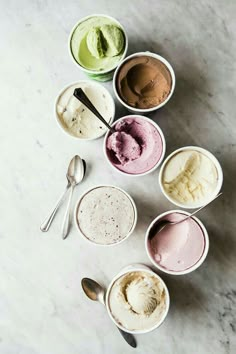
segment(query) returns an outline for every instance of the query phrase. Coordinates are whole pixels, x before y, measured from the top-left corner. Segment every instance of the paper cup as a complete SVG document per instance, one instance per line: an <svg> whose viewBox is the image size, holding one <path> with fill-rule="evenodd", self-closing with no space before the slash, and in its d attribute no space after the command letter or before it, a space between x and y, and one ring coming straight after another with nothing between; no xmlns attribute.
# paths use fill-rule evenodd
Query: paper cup
<svg viewBox="0 0 236 354"><path fill-rule="evenodd" d="M137 222L137 208L135 203L133 199L127 192L120 188L112 185L98 185L89 189L85 192L82 195L79 199L76 204L74 215L74 218L75 224L80 235L87 241L91 244L98 246L107 247L114 246L119 244L125 241L133 232L136 226ZM109 187L114 188L120 191L130 200L134 213L134 219L132 227L125 237L124 237L119 241L113 243L107 244L105 244L97 243L86 236L82 231L79 224L78 217L78 210L81 202L85 195L91 192L91 191L101 187Z"/></svg>
<svg viewBox="0 0 236 354"><path fill-rule="evenodd" d="M149 237L150 231L156 222L162 218L173 213L177 213L189 216L190 214L189 212L181 210L173 210L162 213L158 216L152 221L147 230L145 237L145 248L148 256L153 265L159 270L167 274L176 275L182 275L190 273L199 268L206 258L207 255L209 250L209 238L208 233L204 225L203 224L197 217L193 216L192 218L200 227L202 231L204 237L205 243L204 250L201 256L197 262L192 266L182 271L175 271L169 270L163 267L158 263L156 262L151 253L149 249ZM175 236L178 237L178 235Z"/></svg>
<svg viewBox="0 0 236 354"><path fill-rule="evenodd" d="M160 127L154 121L147 117L139 115L129 115L122 117L115 121L112 125L113 127L119 122L128 118L136 118L136 117L148 122L154 126L158 132L161 138L162 142L162 153L160 158L158 161L152 168L145 172L141 173L133 174L127 173L118 169L110 160L108 154L106 144L107 144L107 140L109 136L110 132L108 130L107 132L104 139L104 144L103 148L104 154L109 165L118 172L124 175L134 177L144 176L153 172L159 167L163 160L165 155L166 149L166 143L164 135Z"/></svg>
<svg viewBox="0 0 236 354"><path fill-rule="evenodd" d="M147 114L157 110L164 106L170 99L173 94L175 87L175 81L176 83L175 75L174 71L171 65L166 59L161 56L157 54L147 51L145 52L140 52L130 55L123 60L118 66L115 71L113 79L113 89L115 93L116 97L121 104L132 113L143 114ZM119 71L123 64L132 58L136 57L140 57L138 56L148 56L157 59L162 62L166 66L170 73L171 74L172 82L171 90L168 96L165 101L158 105L157 106L145 109L137 108L130 106L121 98L117 90L117 76Z"/></svg>
<svg viewBox="0 0 236 354"><path fill-rule="evenodd" d="M164 161L161 167L159 175L159 184L162 192L169 201L179 207L181 207L185 209L193 209L202 207L215 197L217 196L220 191L222 187L223 181L223 174L221 166L219 162L213 154L207 150L200 147L194 146L187 146L176 150L169 155ZM202 200L204 201L192 205L181 203L180 203L171 197L165 190L163 184L163 176L165 168L167 164L173 156L182 151L186 151L187 150L191 150L199 152L203 154L211 160L214 164L216 168L218 176L218 181L217 186L214 192L207 200Z"/></svg>
<svg viewBox="0 0 236 354"><path fill-rule="evenodd" d="M114 277L109 286L106 293L106 305L108 313L111 319L115 324L118 327L124 331L128 333L137 334L141 334L148 333L159 327L164 321L166 317L169 310L170 303L170 299L169 292L166 285L160 276L158 275L154 272L148 267L142 264L131 264L123 269ZM117 280L124 275L131 272L137 272L135 271L145 272L157 278L158 282L159 280L163 286L165 290L166 300L166 308L160 320L152 327L148 329L140 330L130 330L124 327L114 318L110 309L109 300L112 287Z"/></svg>
<svg viewBox="0 0 236 354"><path fill-rule="evenodd" d="M83 18L78 21L72 29L69 36L68 44L68 48L70 56L72 60L76 65L82 71L92 79L103 82L111 80L113 76L115 69L120 62L125 58L128 48L128 38L124 28L116 19L110 16L102 14L94 14ZM86 68L79 64L76 59L75 59L71 49L71 42L73 34L75 30L78 26L79 25L86 20L93 17L105 17L111 20L121 28L123 32L125 40L125 44L124 51L121 58L120 59L115 65L107 70L98 70L100 71L86 69Z"/></svg>

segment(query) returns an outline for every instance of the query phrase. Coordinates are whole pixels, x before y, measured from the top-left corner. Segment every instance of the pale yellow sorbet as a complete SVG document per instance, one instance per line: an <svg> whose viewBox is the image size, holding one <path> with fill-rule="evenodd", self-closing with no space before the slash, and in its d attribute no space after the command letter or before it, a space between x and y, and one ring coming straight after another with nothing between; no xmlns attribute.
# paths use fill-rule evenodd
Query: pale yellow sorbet
<svg viewBox="0 0 236 354"><path fill-rule="evenodd" d="M203 204L213 197L218 184L218 173L214 162L204 154L195 150L183 150L172 157L168 162L163 171L162 183L167 194L173 199L182 204L194 207L196 205Z"/></svg>
<svg viewBox="0 0 236 354"><path fill-rule="evenodd" d="M166 293L162 283L158 278L145 271L134 271L121 276L114 284L111 289L109 299L109 305L111 313L115 320L126 329L133 331L148 330L152 328L160 322L165 314L167 304L166 303Z"/></svg>

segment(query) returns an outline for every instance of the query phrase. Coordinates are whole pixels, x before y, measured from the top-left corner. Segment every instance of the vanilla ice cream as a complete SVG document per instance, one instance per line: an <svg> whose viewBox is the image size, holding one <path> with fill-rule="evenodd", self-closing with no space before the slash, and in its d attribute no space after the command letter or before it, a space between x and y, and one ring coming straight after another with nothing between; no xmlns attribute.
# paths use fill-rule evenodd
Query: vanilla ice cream
<svg viewBox="0 0 236 354"><path fill-rule="evenodd" d="M147 330L152 328L162 320L165 315L167 304L165 288L160 280L156 276L152 275L148 272L142 271L132 271L134 272L127 273L123 275L115 281L110 291L108 304L111 314L116 321L119 324L128 330L133 331Z"/></svg>
<svg viewBox="0 0 236 354"><path fill-rule="evenodd" d="M203 153L197 150L189 149L191 150L184 150L177 153L169 160L164 168L162 178L162 184L166 193L174 200L179 203L190 207L194 207L200 204L204 204L214 195L218 185L218 174L217 169L213 161Z"/></svg>
<svg viewBox="0 0 236 354"><path fill-rule="evenodd" d="M56 104L56 112L62 126L71 135L83 139L94 139L104 134L107 129L105 125L88 109L76 98L73 95L75 88L82 88L88 97L106 121L111 123L114 117L115 108L113 99L107 90L101 85L87 81L83 81L66 88L59 97Z"/></svg>

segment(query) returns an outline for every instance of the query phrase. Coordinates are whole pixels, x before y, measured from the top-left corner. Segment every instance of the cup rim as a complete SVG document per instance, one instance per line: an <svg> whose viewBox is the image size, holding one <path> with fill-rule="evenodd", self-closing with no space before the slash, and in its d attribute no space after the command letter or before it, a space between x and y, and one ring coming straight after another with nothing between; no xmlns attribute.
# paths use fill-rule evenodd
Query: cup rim
<svg viewBox="0 0 236 354"><path fill-rule="evenodd" d="M169 101L173 94L175 89L176 79L174 70L171 64L165 58L158 54L148 51L143 51L141 52L137 52L130 55L126 57L120 62L115 71L113 78L113 90L115 93L115 95L119 102L126 108L130 111L133 112L143 113L143 114L152 112L162 107ZM162 62L168 69L171 75L172 83L171 90L168 96L165 101L164 101L160 104L154 107L144 109L138 108L133 107L124 102L120 96L117 90L116 83L117 76L120 69L122 65L130 59L138 56L147 56L155 58Z"/></svg>
<svg viewBox="0 0 236 354"><path fill-rule="evenodd" d="M173 204L179 207L186 209L195 209L199 208L203 206L209 202L220 192L223 184L223 173L222 168L218 160L210 151L198 146L186 146L181 148L177 149L167 156L165 160L163 161L159 174L159 185L162 192L167 199ZM216 168L218 176L218 183L214 193L213 192L212 196L203 202L195 204L193 207L193 205L183 204L170 197L168 193L165 190L162 182L164 170L167 164L173 156L180 152L187 150L192 150L197 151L203 154L209 158L214 164Z"/></svg>
<svg viewBox="0 0 236 354"><path fill-rule="evenodd" d="M145 235L145 248L149 259L156 268L164 273L172 275L184 275L192 272L200 267L205 260L209 250L209 236L206 228L202 222L195 216L190 217L200 226L204 237L205 243L205 245L204 250L200 258L193 266L188 268L183 271L174 271L166 269L162 267L156 262L154 260L149 251L148 244L149 238L149 234L152 227L156 222L157 221L163 217L170 214L175 213L183 214L187 216L191 214L190 212L183 210L170 210L158 215L149 225Z"/></svg>
<svg viewBox="0 0 236 354"><path fill-rule="evenodd" d="M104 138L103 146L103 150L105 157L109 164L116 171L117 171L123 175L129 176L132 177L138 177L147 175L155 171L161 164L164 158L166 151L166 142L164 134L162 130L156 122L149 118L148 117L136 114L132 114L121 117L111 123L112 128L116 123L125 119L132 118L130 119L137 117L145 120L154 126L155 128L158 132L161 138L162 142L162 153L160 158L158 162L149 170L145 172L136 174L130 174L120 170L112 164L107 154L106 142L110 131L108 130L105 135Z"/></svg>
<svg viewBox="0 0 236 354"><path fill-rule="evenodd" d="M100 185L96 185L87 189L86 191L82 193L82 194L77 201L74 210L74 220L76 227L77 230L83 239L84 239L91 244L101 247L108 247L115 246L119 244L120 244L130 237L133 232L134 232L137 222L138 216L137 208L133 198L132 198L130 194L121 188L114 185L108 184L102 184ZM117 189L125 194L129 199L132 205L134 212L134 221L132 226L128 234L118 242L107 244L103 244L97 243L86 237L82 232L79 226L79 224L77 220L77 212L80 204L85 195L92 191L93 190L102 187L109 187Z"/></svg>
<svg viewBox="0 0 236 354"><path fill-rule="evenodd" d="M135 334L143 334L148 333L156 329L162 325L166 318L169 310L170 304L170 298L169 291L163 279L149 267L148 266L140 265L142 264L138 265L135 264L133 268L134 269L125 269L129 267L126 267L119 272L111 281L107 289L105 298L105 302L108 314L111 319L115 324L118 327L122 330L128 333ZM124 327L116 321L111 312L109 304L109 300L110 294L112 287L117 280L126 274L131 273L133 272L146 272L157 278L161 283L162 284L164 289L165 289L166 299L166 308L160 321L157 323L152 327L148 329L140 330L130 330Z"/></svg>
<svg viewBox="0 0 236 354"><path fill-rule="evenodd" d="M104 14L93 14L86 16L77 21L77 23L75 24L70 32L68 39L68 48L69 54L73 62L84 72L88 74L98 75L107 74L113 71L114 71L117 66L125 57L127 53L128 47L128 37L126 32L123 26L118 20L111 16ZM83 22L92 17L105 17L111 20L115 23L122 29L124 36L125 40L125 44L124 51L121 58L120 59L117 64L107 70L92 70L84 68L83 66L76 61L71 50L71 42L73 34L76 28Z"/></svg>
<svg viewBox="0 0 236 354"><path fill-rule="evenodd" d="M78 81L68 84L62 88L56 97L55 101L54 102L54 115L57 123L61 130L68 136L74 139L81 141L92 141L100 138L104 135L106 134L108 128L105 128L106 130L98 135L98 136L91 138L81 138L71 134L68 130L64 128L58 115L57 110L57 104L59 100L59 99L66 90L72 86L83 83L84 84L88 83L91 85L99 86L101 88L105 90L107 94L110 98L112 103L112 108L113 112L111 120L107 123L111 124L114 122L115 116L115 104L114 99L108 89L100 83L97 82L92 80L78 80Z"/></svg>

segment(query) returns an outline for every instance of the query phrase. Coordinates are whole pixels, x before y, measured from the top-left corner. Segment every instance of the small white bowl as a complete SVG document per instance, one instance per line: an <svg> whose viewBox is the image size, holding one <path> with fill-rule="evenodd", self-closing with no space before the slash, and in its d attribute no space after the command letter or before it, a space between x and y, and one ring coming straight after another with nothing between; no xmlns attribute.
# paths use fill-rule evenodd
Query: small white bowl
<svg viewBox="0 0 236 354"><path fill-rule="evenodd" d="M54 106L54 113L57 123L60 128L66 135L78 140L83 141L88 141L95 140L101 137L106 133L107 129L107 128L95 137L91 138L81 138L76 136L69 132L69 130L65 128L57 112L57 105L60 98L65 91L72 86L77 85L78 83L78 87L82 84L88 84L104 90L109 97L112 103L113 108L111 109L113 110L112 117L108 123L111 124L113 123L115 115L115 105L114 100L110 93L102 84L89 80L79 80L79 81L69 84L62 89L59 93L55 101Z"/></svg>
<svg viewBox="0 0 236 354"><path fill-rule="evenodd" d="M115 121L112 125L112 126L116 125L119 121L121 121L125 119L131 118L131 119L136 117L145 120L154 126L160 135L162 140L162 154L159 160L156 165L149 170L143 173L135 174L130 174L120 170L115 166L112 163L109 158L107 154L106 142L110 132L108 130L105 136L104 141L103 149L106 159L112 168L117 171L123 175L134 177L144 176L151 173L157 169L159 167L163 160L165 155L166 149L166 143L164 135L161 129L156 122L155 122L149 118L144 116L135 114L136 115L130 115L124 116Z"/></svg>
<svg viewBox="0 0 236 354"><path fill-rule="evenodd" d="M144 51L146 52L138 52L128 56L119 64L115 71L113 78L113 89L115 93L116 97L120 103L132 113L143 114L147 114L157 110L164 106L170 99L173 94L175 87L176 80L174 71L171 65L166 59L159 55L148 51ZM162 62L166 66L170 73L171 74L172 82L171 90L168 96L165 101L158 105L157 106L145 109L137 108L130 106L122 100L117 90L117 84L116 86L117 76L119 71L123 64L132 58L136 57L140 57L138 56L148 56L157 59Z"/></svg>
<svg viewBox="0 0 236 354"><path fill-rule="evenodd" d="M171 153L164 161L161 167L159 175L159 184L162 192L169 201L175 205L186 209L194 209L199 208L203 206L212 200L220 191L222 187L223 181L223 172L220 163L212 153L205 149L197 146L187 146L178 149ZM203 154L209 158L214 164L217 170L218 178L218 183L215 191L209 199L197 204L197 203L193 205L183 204L180 203L174 199L170 197L170 196L165 190L162 182L164 170L167 164L172 157L178 153L187 150L191 150L199 152Z"/></svg>
<svg viewBox="0 0 236 354"><path fill-rule="evenodd" d="M90 188L82 194L76 204L74 211L74 219L77 229L82 237L91 244L98 246L104 247L108 247L117 245L125 241L133 232L136 226L138 217L137 208L135 203L133 199L127 192L120 188L116 186L112 185L97 185L91 188ZM86 237L82 232L79 226L78 220L77 218L79 205L85 195L89 193L91 191L101 187L109 187L114 188L120 191L126 195L129 199L133 207L134 213L134 220L133 225L129 233L123 238L119 241L114 243L108 244L103 244L97 243Z"/></svg>
<svg viewBox="0 0 236 354"><path fill-rule="evenodd" d="M75 65L81 69L84 72L91 78L100 81L107 81L112 79L114 71L117 66L125 57L127 53L128 47L128 38L124 28L119 21L118 21L114 18L110 16L102 14L92 14L81 19L75 24L70 33L68 41L68 50L71 58ZM74 32L78 26L78 25L92 17L105 17L109 19L119 26L122 30L124 35L125 41L125 46L123 54L119 61L112 67L107 70L100 71L86 69L76 61L71 50L71 43L72 37Z"/></svg>
<svg viewBox="0 0 236 354"><path fill-rule="evenodd" d="M141 334L148 333L154 330L160 326L164 321L166 317L169 310L170 304L170 298L168 289L166 285L160 276L153 272L151 268L146 266L142 264L131 264L123 269L114 277L109 286L106 293L106 297L105 301L107 310L110 317L117 327L128 333L137 334ZM160 321L156 323L153 327L146 330L137 330L135 331L129 330L116 321L111 312L109 304L109 300L110 294L112 287L117 280L122 276L128 273L133 272L137 272L146 272L155 277L160 281L163 286L165 290L166 298L166 308L164 313Z"/></svg>

